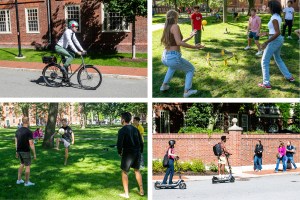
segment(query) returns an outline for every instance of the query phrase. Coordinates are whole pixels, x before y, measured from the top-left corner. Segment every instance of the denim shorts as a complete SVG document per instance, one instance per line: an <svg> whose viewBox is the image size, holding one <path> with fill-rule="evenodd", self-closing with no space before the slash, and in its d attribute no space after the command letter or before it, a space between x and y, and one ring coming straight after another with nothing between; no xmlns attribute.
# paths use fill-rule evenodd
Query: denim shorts
<svg viewBox="0 0 300 200"><path fill-rule="evenodd" d="M259 40L259 36L257 36L256 32L254 32L250 31L248 37L252 39L253 37L255 40Z"/></svg>

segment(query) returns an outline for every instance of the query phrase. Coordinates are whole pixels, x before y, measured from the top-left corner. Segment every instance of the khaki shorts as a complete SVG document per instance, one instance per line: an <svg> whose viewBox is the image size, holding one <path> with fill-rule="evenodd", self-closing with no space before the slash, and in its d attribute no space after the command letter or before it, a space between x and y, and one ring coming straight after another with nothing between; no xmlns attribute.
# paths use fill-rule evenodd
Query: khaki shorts
<svg viewBox="0 0 300 200"><path fill-rule="evenodd" d="M18 152L19 160L20 158L20 163L26 166L30 166L31 164L31 156L30 152Z"/></svg>
<svg viewBox="0 0 300 200"><path fill-rule="evenodd" d="M226 157L222 156L221 155L218 159L218 164L226 165Z"/></svg>

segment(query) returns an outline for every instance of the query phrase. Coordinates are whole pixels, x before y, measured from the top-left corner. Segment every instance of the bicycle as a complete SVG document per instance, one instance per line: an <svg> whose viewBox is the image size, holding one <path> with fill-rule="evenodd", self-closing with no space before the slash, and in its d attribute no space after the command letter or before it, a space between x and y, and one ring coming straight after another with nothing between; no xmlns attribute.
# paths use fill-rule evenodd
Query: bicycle
<svg viewBox="0 0 300 200"><path fill-rule="evenodd" d="M77 76L77 80L80 86L85 89L90 90L94 90L98 88L101 84L102 82L102 75L100 71L95 67L92 65L86 65L84 61L83 55L81 55L81 59L82 61L80 66L73 73L70 65L69 69L71 70L70 74L69 71L64 77L64 72L65 70L63 66L61 66L61 63L63 63L63 56L60 55L60 59L61 58L59 63L57 63L57 59L56 57L52 55L53 56L44 56L42 57L43 63L47 64L44 68L42 74L45 82L48 86L53 87L59 87L63 85L63 81L64 82L68 84L72 84L68 81L70 80L72 76L74 76L76 72L78 72ZM93 83L92 85L88 85L88 83Z"/></svg>

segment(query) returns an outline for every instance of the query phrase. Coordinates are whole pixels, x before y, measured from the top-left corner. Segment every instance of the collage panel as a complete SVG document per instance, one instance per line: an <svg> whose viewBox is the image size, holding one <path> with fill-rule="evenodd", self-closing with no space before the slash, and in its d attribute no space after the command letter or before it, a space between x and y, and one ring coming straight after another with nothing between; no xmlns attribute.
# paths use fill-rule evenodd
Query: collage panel
<svg viewBox="0 0 300 200"><path fill-rule="evenodd" d="M126 198L142 200L148 197L147 179L148 173L148 154L147 103L91 103L79 102L41 103L19 102L1 102L0 107L1 112L0 127L0 153L1 161L0 174L1 172L0 183L1 188L0 199L122 199Z"/></svg>
<svg viewBox="0 0 300 200"><path fill-rule="evenodd" d="M152 140L152 177L153 199L158 200L171 196L176 199L276 199L283 199L289 196L295 198L299 195L299 173L300 157L297 152L300 147L300 103L176 103L153 103Z"/></svg>
<svg viewBox="0 0 300 200"><path fill-rule="evenodd" d="M152 0L152 60L153 98L180 98L184 97L203 98L300 98L299 88L300 84L299 77L300 72L299 65L299 0L272 0L250 1L243 0L237 1L233 0L221 1L166 1Z"/></svg>
<svg viewBox="0 0 300 200"><path fill-rule="evenodd" d="M29 1L25 0L14 1L4 0L0 2L0 84L6 86L0 88L1 97L8 97L28 98L32 97L41 98L63 97L110 98L147 98L147 91L147 0L133 1L126 4L119 4L120 0L92 0L88 1L84 0L33 0ZM132 6L138 6L139 8L132 12Z"/></svg>

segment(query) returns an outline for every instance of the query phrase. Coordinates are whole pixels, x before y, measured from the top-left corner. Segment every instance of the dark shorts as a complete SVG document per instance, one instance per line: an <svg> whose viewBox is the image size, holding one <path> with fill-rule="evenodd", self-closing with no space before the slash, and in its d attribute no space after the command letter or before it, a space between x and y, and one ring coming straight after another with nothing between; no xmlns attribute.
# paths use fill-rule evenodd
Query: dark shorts
<svg viewBox="0 0 300 200"><path fill-rule="evenodd" d="M129 168L139 169L140 167L141 157L141 153L139 152L134 153L130 152L131 153L123 153L121 161L121 169L124 171L128 172L131 169Z"/></svg>
<svg viewBox="0 0 300 200"><path fill-rule="evenodd" d="M256 35L256 32L254 32L250 31L248 37L252 39L253 37L255 40L259 40L259 36Z"/></svg>
<svg viewBox="0 0 300 200"><path fill-rule="evenodd" d="M21 164L24 164L26 166L30 166L31 164L31 156L30 152L18 152L19 157Z"/></svg>

